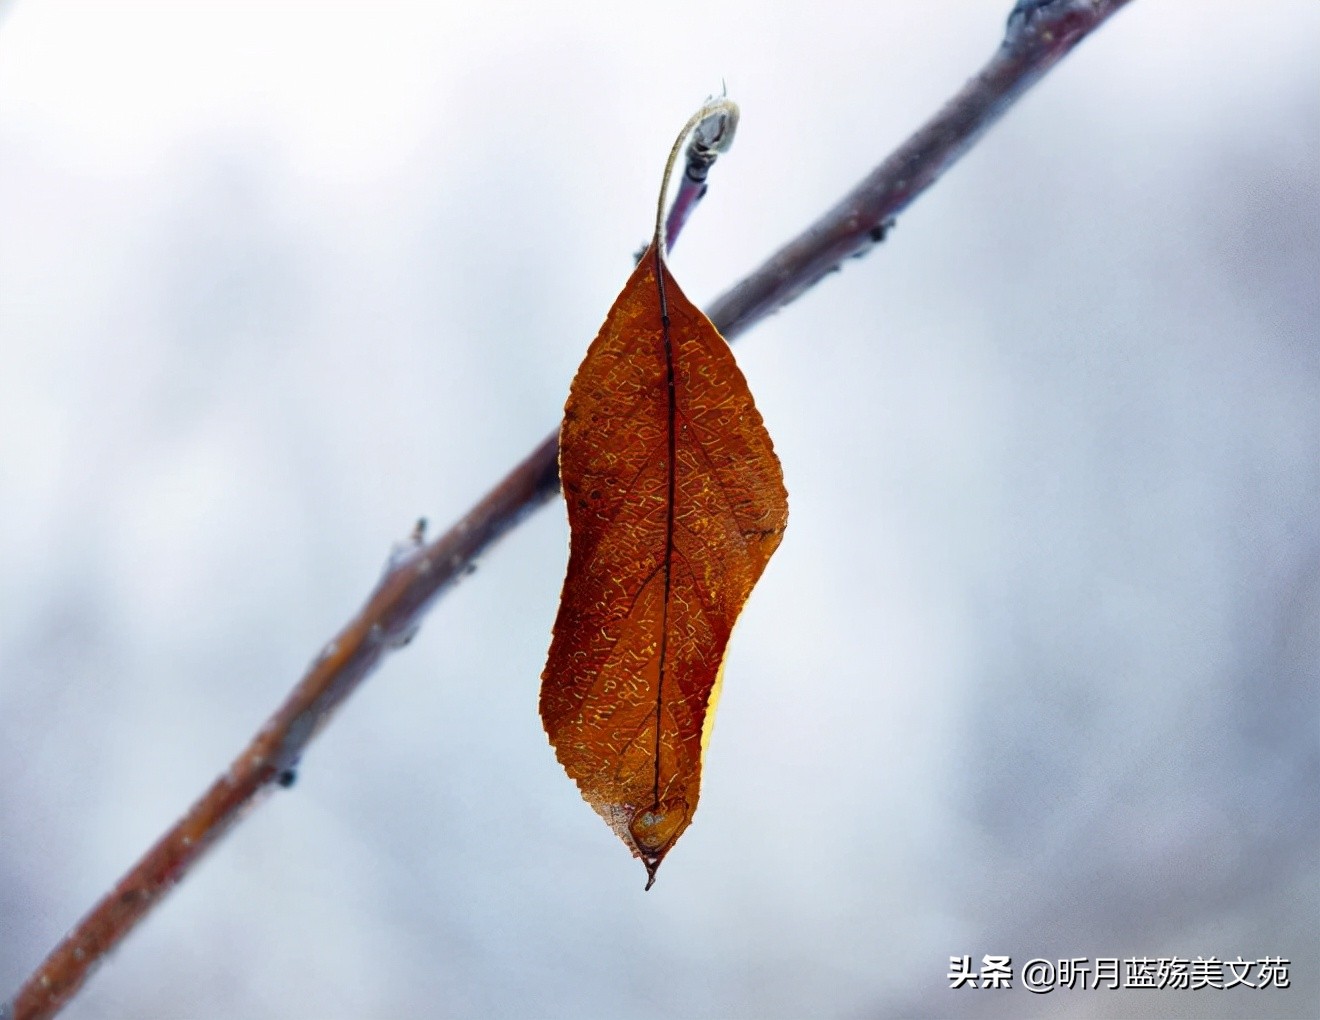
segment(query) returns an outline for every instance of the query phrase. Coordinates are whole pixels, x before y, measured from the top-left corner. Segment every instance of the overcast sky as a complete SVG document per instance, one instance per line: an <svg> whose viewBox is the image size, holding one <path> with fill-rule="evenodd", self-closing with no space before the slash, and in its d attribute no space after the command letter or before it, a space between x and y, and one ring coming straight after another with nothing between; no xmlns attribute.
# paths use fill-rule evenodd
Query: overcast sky
<svg viewBox="0 0 1320 1020"><path fill-rule="evenodd" d="M1320 1016L1320 175L1320 4L1136 0L1049 76L901 220L885 244L747 335L735 349L785 467L791 524L735 633L697 817L645 895L644 874L557 767L535 707L568 545L561 502L532 517L431 613L418 639L360 690L307 755L297 785L250 816L94 977L68 1017L487 1017ZM5 994L234 756L369 590L390 548L420 515L447 526L555 425L574 370L646 238L665 153L690 111L724 84L743 109L738 138L671 261L689 297L707 303L823 211L952 94L997 45L1008 3L570 5L16 2L0 15L0 994ZM949 956L1292 958L1290 992L951 992Z"/></svg>

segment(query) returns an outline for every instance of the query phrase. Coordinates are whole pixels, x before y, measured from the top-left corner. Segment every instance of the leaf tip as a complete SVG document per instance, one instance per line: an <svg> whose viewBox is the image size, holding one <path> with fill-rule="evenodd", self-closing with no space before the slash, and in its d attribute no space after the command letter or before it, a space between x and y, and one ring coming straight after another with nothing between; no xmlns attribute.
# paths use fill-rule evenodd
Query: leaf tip
<svg viewBox="0 0 1320 1020"><path fill-rule="evenodd" d="M635 812L628 827L628 832L635 854L642 862L648 873L648 879L645 889L649 890L654 883L657 870L668 851L688 824L691 812L688 802L682 798L675 798L654 804L650 808Z"/></svg>

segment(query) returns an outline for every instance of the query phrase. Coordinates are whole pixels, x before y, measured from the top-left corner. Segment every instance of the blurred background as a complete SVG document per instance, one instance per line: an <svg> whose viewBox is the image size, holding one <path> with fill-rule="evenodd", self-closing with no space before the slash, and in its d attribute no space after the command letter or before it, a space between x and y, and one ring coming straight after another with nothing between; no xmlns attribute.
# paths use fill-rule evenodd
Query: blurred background
<svg viewBox="0 0 1320 1020"><path fill-rule="evenodd" d="M537 719L537 691L568 548L562 503L539 511L433 610L417 640L357 693L305 759L297 785L252 814L87 985L68 1017L459 1017L1320 1016L1320 5L1136 1L1077 50L901 219L887 242L748 334L736 350L784 462L791 524L735 635L697 819L644 896L644 874L559 770ZM723 82L744 110L738 139L672 258L687 294L708 303L824 210L953 93L996 47L1010 3L768 5L85 3L17 0L0 16L0 993L5 994L235 755L372 586L388 552L420 515L445 528L557 423L570 378L646 237L667 146L690 112ZM1288 992L951 992L950 955L1285 957L1294 963Z"/></svg>

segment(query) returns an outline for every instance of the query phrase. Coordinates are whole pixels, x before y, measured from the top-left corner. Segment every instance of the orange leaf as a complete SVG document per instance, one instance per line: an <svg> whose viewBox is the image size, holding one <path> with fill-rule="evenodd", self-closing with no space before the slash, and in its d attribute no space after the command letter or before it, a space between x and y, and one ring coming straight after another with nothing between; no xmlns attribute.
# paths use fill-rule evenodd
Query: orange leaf
<svg viewBox="0 0 1320 1020"><path fill-rule="evenodd" d="M733 624L786 528L787 499L779 463L752 396L727 344L703 313L684 297L654 242L617 298L571 385L560 437L560 471L572 532L569 563L541 690L540 713L556 755L588 801L647 868L649 889L658 865L690 822L698 801L702 760L714 715L725 651Z"/></svg>

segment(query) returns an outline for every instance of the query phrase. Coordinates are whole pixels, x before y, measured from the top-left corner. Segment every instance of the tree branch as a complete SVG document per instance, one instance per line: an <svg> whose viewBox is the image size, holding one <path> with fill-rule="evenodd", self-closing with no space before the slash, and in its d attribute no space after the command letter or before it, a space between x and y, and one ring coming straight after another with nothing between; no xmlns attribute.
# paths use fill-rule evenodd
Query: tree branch
<svg viewBox="0 0 1320 1020"><path fill-rule="evenodd" d="M474 564L475 558L557 492L557 434L550 435L444 535L427 544L420 525L406 545L396 551L363 608L324 648L286 700L231 765L173 827L165 833L51 953L0 1012L0 1020L31 1020L53 1016L74 996L92 970L267 790L292 783L302 752L340 704L391 650L409 642L428 607ZM1009 18L1003 42L987 64L943 108L833 208L710 306L709 317L729 341L797 297L849 258L860 255L882 240L897 214L931 185L1018 97L1128 0L1018 0ZM705 186L696 178L676 196L668 230L676 234ZM697 153L718 148L712 138Z"/></svg>
<svg viewBox="0 0 1320 1020"><path fill-rule="evenodd" d="M706 192L708 174L720 153L726 151L732 144L738 121L737 106L720 108L699 123L693 131L685 156L685 170L665 222L665 250L671 250L687 220Z"/></svg>

